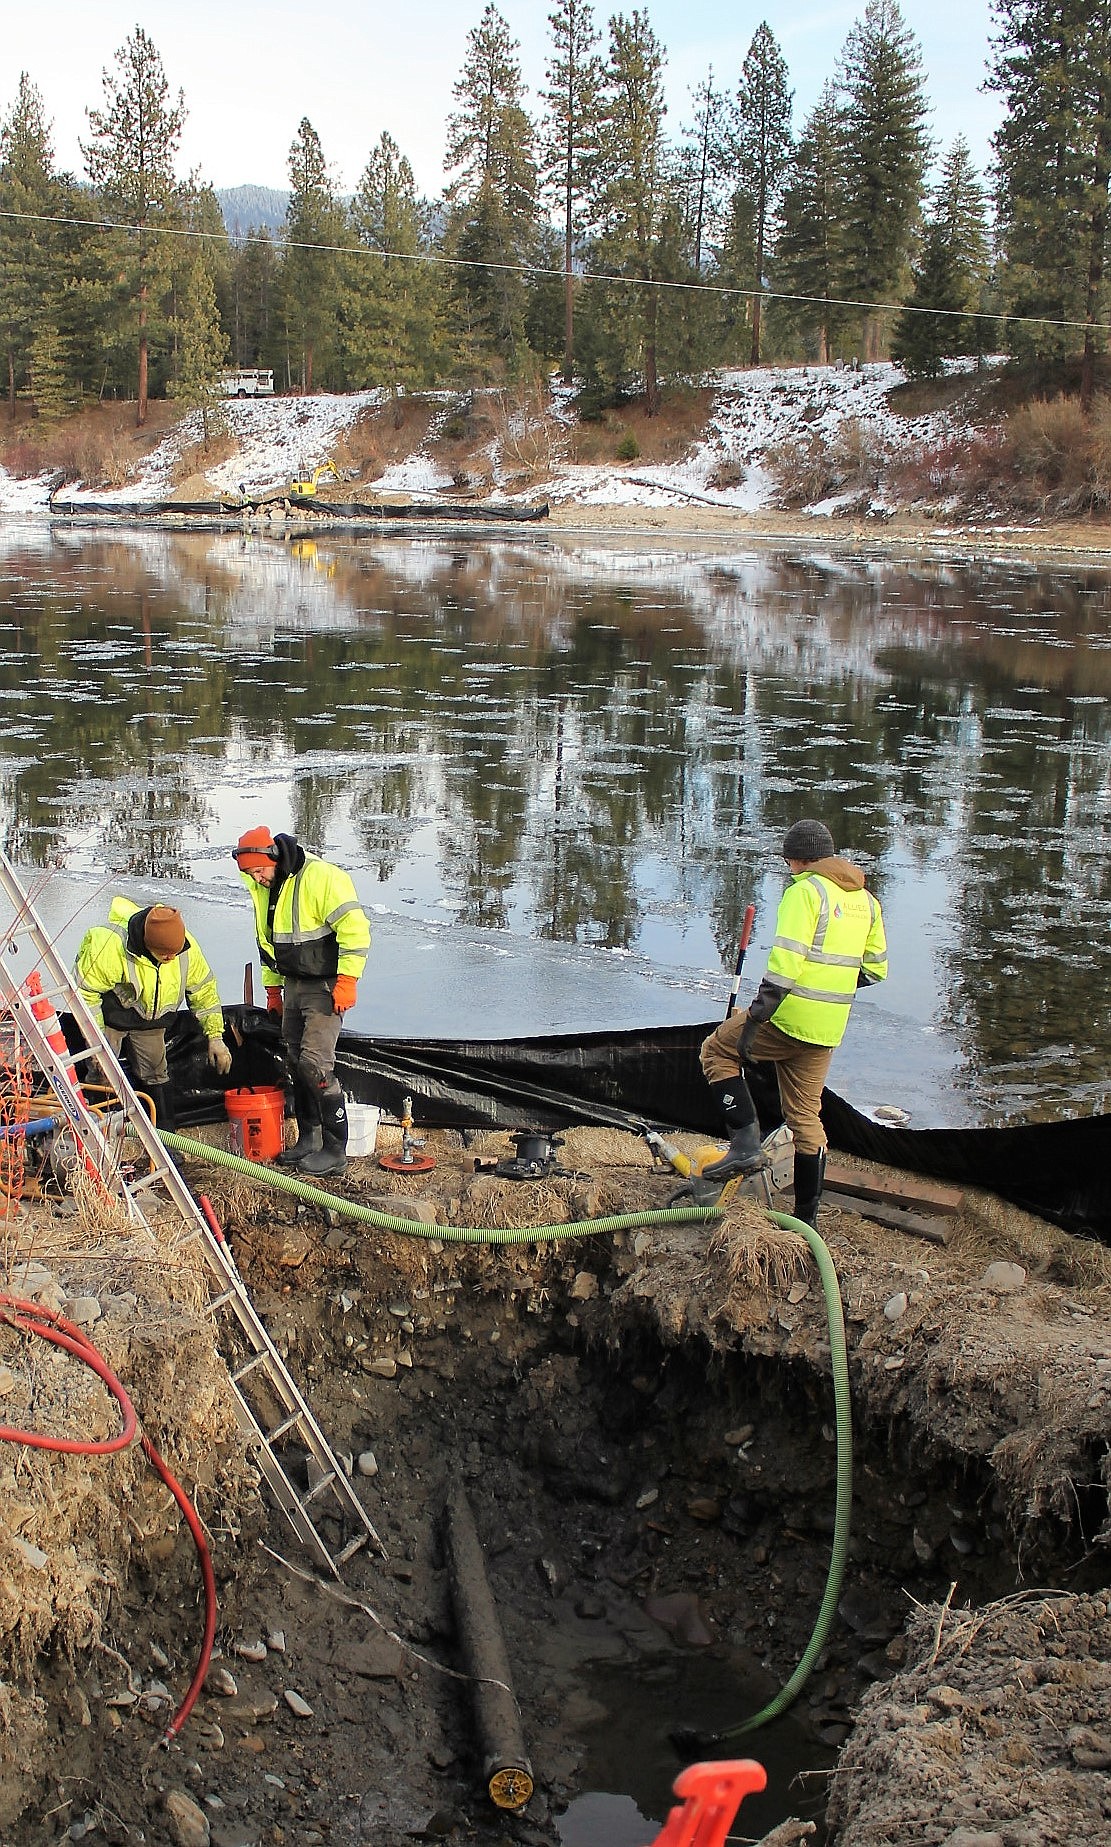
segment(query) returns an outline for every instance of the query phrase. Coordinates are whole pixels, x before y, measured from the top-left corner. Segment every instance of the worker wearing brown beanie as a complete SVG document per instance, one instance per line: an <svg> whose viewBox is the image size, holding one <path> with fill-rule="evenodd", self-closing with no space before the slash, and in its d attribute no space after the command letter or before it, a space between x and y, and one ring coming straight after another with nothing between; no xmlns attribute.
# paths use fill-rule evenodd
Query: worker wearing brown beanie
<svg viewBox="0 0 1111 1847"><path fill-rule="evenodd" d="M208 1064L219 1077L231 1070L232 1056L223 1038L224 1024L216 980L198 944L188 937L180 910L160 903L143 908L123 896L112 899L107 923L88 929L79 946L74 968L81 994L118 1058L125 1047L138 1088L150 1092L160 1128L173 1129L175 1117L166 1051L165 1022L185 1002L197 1018L208 1041Z"/></svg>
<svg viewBox="0 0 1111 1847"><path fill-rule="evenodd" d="M856 865L837 854L830 830L819 819L801 819L788 828L781 850L791 875L780 902L766 971L750 1007L732 1014L702 1043L701 1066L730 1133L730 1147L723 1159L703 1170L702 1181L721 1182L761 1165L761 1141L756 1109L742 1073L747 1059L775 1064L783 1115L794 1141L794 1215L815 1228L822 1189L826 1140L819 1109L833 1052L843 1036L856 989L887 978L887 949L881 908Z"/></svg>

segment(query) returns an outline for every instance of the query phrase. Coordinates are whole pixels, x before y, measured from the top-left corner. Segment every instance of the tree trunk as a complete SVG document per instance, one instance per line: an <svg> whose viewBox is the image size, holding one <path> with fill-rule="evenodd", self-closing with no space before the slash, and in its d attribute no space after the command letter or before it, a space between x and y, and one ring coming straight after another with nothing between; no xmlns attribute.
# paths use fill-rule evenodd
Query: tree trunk
<svg viewBox="0 0 1111 1847"><path fill-rule="evenodd" d="M645 354L645 405L647 417L656 416L660 407L660 392L657 369L657 314L658 310L657 291L653 286L649 291L648 324L646 331Z"/></svg>
<svg viewBox="0 0 1111 1847"><path fill-rule="evenodd" d="M760 365L762 310L762 299L758 292L753 298L752 309L752 337L750 351L750 363L753 367Z"/></svg>
<svg viewBox="0 0 1111 1847"><path fill-rule="evenodd" d="M148 334L147 330L148 310L147 288L145 284L140 287L139 300L138 394L137 417L137 427L143 427L146 421L148 396Z"/></svg>
<svg viewBox="0 0 1111 1847"><path fill-rule="evenodd" d="M565 271L564 338L565 342L563 376L564 383L569 386L573 383L573 289L572 266L572 204L571 189L569 184L566 191L565 214L565 234L564 267Z"/></svg>
<svg viewBox="0 0 1111 1847"><path fill-rule="evenodd" d="M1093 201L1089 223L1090 251L1086 305L1086 321L1081 373L1081 411L1086 416L1090 414L1095 394L1095 368L1096 354L1095 323L1099 320L1107 229L1109 177L1111 173L1111 129L1105 107L1101 113L1091 190Z"/></svg>
<svg viewBox="0 0 1111 1847"><path fill-rule="evenodd" d="M311 393L313 388L313 344L311 341L306 343L304 351L304 374L303 385L306 393Z"/></svg>
<svg viewBox="0 0 1111 1847"><path fill-rule="evenodd" d="M9 345L7 354L8 368L8 383L9 411L10 417L14 422L16 415L16 395L15 384L14 349Z"/></svg>

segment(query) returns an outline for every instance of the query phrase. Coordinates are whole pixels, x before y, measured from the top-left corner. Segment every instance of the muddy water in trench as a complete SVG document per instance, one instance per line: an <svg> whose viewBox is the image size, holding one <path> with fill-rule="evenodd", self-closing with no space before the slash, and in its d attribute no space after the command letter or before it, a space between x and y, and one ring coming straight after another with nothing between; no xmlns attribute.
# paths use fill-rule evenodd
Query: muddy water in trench
<svg viewBox="0 0 1111 1847"><path fill-rule="evenodd" d="M747 975L757 980L772 936L784 825L804 811L821 813L884 901L892 948L890 982L859 1002L833 1081L861 1109L897 1102L917 1125L1061 1116L1106 1107L1111 923L1111 577L1105 568L861 557L784 545L577 543L562 536L271 540L234 534L127 532L44 523L6 526L0 538L0 821L17 862L56 873L43 902L67 952L113 888L181 899L230 996L238 999L251 935L228 847L249 824L289 828L351 869L377 924L375 949L352 1026L386 1033L527 1032L715 1018L726 994L746 902L758 905Z"/></svg>

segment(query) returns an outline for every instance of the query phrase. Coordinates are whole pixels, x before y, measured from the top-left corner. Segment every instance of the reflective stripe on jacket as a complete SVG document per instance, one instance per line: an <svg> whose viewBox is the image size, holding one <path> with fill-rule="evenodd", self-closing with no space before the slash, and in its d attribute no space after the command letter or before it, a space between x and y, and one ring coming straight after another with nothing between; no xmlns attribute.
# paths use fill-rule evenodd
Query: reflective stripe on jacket
<svg viewBox="0 0 1111 1847"><path fill-rule="evenodd" d="M767 963L767 981L788 990L770 1017L775 1025L788 1036L816 1045L836 1047L844 1035L860 974L867 985L887 978L887 949L881 908L877 899L864 889L846 889L830 876L811 870L793 875L783 895L777 915L776 934Z"/></svg>
<svg viewBox="0 0 1111 1847"><path fill-rule="evenodd" d="M98 1023L107 1024L115 1030L141 1029L176 1012L184 1001L196 1015L208 1039L223 1038L224 1024L216 980L199 946L187 936L182 952L168 961L158 962L134 942L131 920L147 909L118 894L110 905L107 924L90 927L81 941L75 961L75 974L81 993Z"/></svg>
<svg viewBox="0 0 1111 1847"><path fill-rule="evenodd" d="M370 926L349 875L341 869L306 851L303 866L283 881L275 897L271 916L271 889L256 883L246 872L240 875L250 894L255 913L256 933L266 986L275 984L266 974L332 981L338 973L360 979L371 942Z"/></svg>

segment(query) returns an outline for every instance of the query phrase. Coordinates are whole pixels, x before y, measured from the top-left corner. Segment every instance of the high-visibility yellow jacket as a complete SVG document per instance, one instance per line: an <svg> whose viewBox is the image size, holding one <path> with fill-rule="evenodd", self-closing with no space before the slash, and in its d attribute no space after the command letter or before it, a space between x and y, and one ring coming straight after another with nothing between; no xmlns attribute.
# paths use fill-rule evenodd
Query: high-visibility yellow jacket
<svg viewBox="0 0 1111 1847"><path fill-rule="evenodd" d="M297 868L270 888L257 884L247 872L240 875L252 899L264 987L281 986L286 977L332 981L338 973L360 979L372 938L368 919L360 904L351 877L340 868L297 846L293 855Z"/></svg>
<svg viewBox="0 0 1111 1847"><path fill-rule="evenodd" d="M878 900L864 888L863 874L848 861L833 855L792 876L779 903L775 935L762 985L747 1016L770 1020L786 1035L813 1045L836 1047L843 1039L855 990L887 978L887 949L882 912Z"/></svg>
<svg viewBox="0 0 1111 1847"><path fill-rule="evenodd" d="M209 1040L223 1038L224 1024L216 980L198 944L187 936L181 954L160 963L144 948L143 929L148 909L119 894L112 899L106 924L91 927L82 939L75 960L75 975L82 995L97 1022L118 1031L147 1029L176 1012L184 1001L194 1013Z"/></svg>

